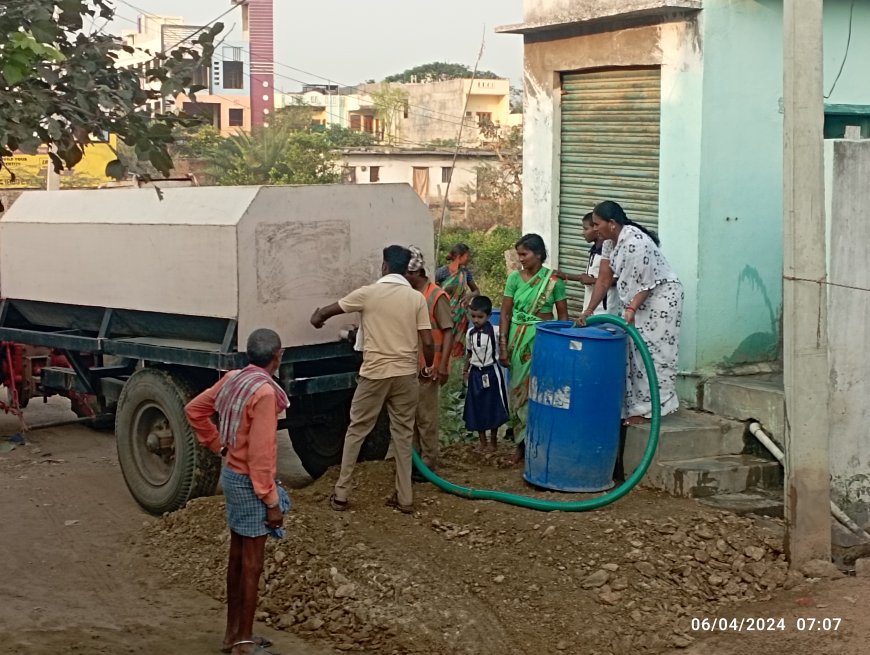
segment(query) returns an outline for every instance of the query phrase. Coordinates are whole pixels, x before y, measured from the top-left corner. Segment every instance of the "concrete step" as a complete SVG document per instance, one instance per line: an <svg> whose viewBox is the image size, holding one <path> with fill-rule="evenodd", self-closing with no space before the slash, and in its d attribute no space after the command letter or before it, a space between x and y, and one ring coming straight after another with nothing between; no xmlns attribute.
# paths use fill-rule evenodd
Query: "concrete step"
<svg viewBox="0 0 870 655"><path fill-rule="evenodd" d="M720 456L670 461L660 461L652 466L641 482L642 486L663 490L675 496L694 498L699 498L731 493L740 493L754 487L765 489L772 489L782 487L783 477L782 467L776 462L751 455L720 455Z"/></svg>
<svg viewBox="0 0 870 655"><path fill-rule="evenodd" d="M753 514L759 516L765 516L779 518L783 518L784 508L783 493L781 488L769 489L751 488L742 492L722 494L698 499L699 502L714 508L732 512L739 515Z"/></svg>
<svg viewBox="0 0 870 655"><path fill-rule="evenodd" d="M744 448L744 435L745 427L742 423L725 419L703 412L682 409L662 419L659 441L652 465L660 461L693 459L703 457L741 453ZM646 449L649 438L649 425L630 426L627 431L623 458L626 475L630 475L638 466Z"/></svg>
<svg viewBox="0 0 870 655"><path fill-rule="evenodd" d="M784 401L783 380L781 374L760 374L740 376L722 376L709 379L704 383L703 398L703 409L725 418L743 421L750 418L758 420L775 439L782 440L784 435Z"/></svg>

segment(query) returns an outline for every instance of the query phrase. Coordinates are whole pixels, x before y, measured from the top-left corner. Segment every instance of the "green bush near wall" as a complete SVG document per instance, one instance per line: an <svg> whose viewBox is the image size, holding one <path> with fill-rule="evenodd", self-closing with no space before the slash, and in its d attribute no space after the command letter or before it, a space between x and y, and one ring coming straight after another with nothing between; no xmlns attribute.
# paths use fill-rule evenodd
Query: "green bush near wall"
<svg viewBox="0 0 870 655"><path fill-rule="evenodd" d="M458 227L445 228L441 236L438 257L438 266L447 263L446 256L455 243L464 243L471 249L472 257L469 267L482 294L488 296L492 299L494 307L500 306L507 274L504 252L512 248L521 235L520 230L503 227L497 227L486 231L474 230Z"/></svg>
<svg viewBox="0 0 870 655"><path fill-rule="evenodd" d="M513 248L522 233L517 229L499 227L484 231L457 227L450 227L443 231L439 247L438 266L446 263L446 255L456 243L465 243L471 250L472 258L469 266L480 289L482 294L491 298L494 307L500 307L507 274L504 252ZM462 376L463 358L455 358L452 363L450 381L441 389L441 443L446 444L477 439L476 435L469 434L465 429L463 418L464 394Z"/></svg>

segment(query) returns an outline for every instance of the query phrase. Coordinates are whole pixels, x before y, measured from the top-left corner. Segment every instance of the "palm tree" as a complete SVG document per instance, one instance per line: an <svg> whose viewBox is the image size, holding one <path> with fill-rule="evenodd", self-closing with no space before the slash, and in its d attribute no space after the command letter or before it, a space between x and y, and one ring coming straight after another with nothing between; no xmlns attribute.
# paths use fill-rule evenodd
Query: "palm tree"
<svg viewBox="0 0 870 655"><path fill-rule="evenodd" d="M257 129L250 133L238 133L225 139L215 151L208 172L221 185L304 184L320 184L337 182L340 177L335 165L334 151L328 139L322 134L302 132L279 126Z"/></svg>

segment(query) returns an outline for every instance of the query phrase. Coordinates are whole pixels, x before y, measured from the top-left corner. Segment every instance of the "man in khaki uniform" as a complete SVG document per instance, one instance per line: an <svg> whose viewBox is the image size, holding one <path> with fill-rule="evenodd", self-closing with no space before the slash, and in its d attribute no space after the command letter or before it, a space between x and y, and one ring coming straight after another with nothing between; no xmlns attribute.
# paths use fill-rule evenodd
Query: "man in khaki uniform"
<svg viewBox="0 0 870 655"><path fill-rule="evenodd" d="M390 418L391 436L396 462L396 491L387 504L407 513L413 512L413 496L411 478L412 461L411 452L415 416L419 393L417 380L419 341L427 368L432 366L434 349L427 306L423 296L413 289L405 276L412 253L402 246L392 245L383 250L382 278L374 284L359 288L332 305L316 309L310 320L314 328L321 328L328 318L344 313L361 312L360 325L363 361L350 412L350 424L346 433L340 475L329 501L334 510L343 512L347 507L352 475L363 442L374 426L383 406L387 405Z"/></svg>
<svg viewBox="0 0 870 655"><path fill-rule="evenodd" d="M423 295L427 305L435 350L435 356L431 372L427 372L426 364L421 356L419 362L419 401L417 406L413 445L417 449L426 465L434 471L437 467L439 452L439 415L440 411L439 394L440 386L448 381L450 369L450 356L453 345L453 317L449 297L440 287L429 280L426 273L423 255L419 248L411 246L412 257L406 276L412 287ZM424 477L415 470L411 476L414 481L425 481Z"/></svg>

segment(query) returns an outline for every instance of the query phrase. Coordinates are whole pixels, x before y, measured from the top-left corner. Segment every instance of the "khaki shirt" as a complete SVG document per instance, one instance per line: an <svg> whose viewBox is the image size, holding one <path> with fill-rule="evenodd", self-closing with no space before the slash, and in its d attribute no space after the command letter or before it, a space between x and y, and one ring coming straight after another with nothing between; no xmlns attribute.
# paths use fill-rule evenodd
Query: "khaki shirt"
<svg viewBox="0 0 870 655"><path fill-rule="evenodd" d="M418 355L418 330L431 329L428 309L423 295L405 284L377 283L357 289L340 300L338 305L347 313L360 312L364 357L360 375L369 379L380 379L416 374Z"/></svg>

